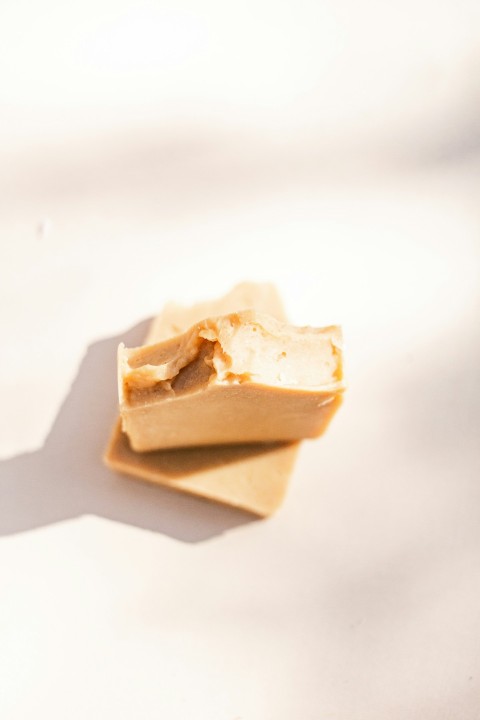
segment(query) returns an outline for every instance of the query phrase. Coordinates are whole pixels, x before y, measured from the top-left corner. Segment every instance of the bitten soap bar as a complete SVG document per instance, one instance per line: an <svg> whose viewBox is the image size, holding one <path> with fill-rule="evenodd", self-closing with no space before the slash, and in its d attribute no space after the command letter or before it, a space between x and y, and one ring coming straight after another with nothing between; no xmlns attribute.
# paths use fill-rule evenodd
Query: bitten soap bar
<svg viewBox="0 0 480 720"><path fill-rule="evenodd" d="M284 497L300 443L275 443L260 445L230 445L155 451L147 453L137 453L132 449L119 420L114 427L104 459L109 467L124 474L180 491L239 508L260 516L268 516L278 509ZM279 297L274 287L267 284L245 284L238 286L221 299L187 308L169 304L152 323L147 338L149 344L177 335L206 316L227 313L253 307L280 319L284 318L283 308Z"/></svg>
<svg viewBox="0 0 480 720"><path fill-rule="evenodd" d="M271 316L252 309L205 319L195 324L186 332L158 343L131 349L120 346L118 360L120 407L123 431L128 435L132 449L139 452L168 448L222 444L288 441L316 437L323 431L337 408L344 388L342 373L341 332L338 327L316 328L290 326Z"/></svg>

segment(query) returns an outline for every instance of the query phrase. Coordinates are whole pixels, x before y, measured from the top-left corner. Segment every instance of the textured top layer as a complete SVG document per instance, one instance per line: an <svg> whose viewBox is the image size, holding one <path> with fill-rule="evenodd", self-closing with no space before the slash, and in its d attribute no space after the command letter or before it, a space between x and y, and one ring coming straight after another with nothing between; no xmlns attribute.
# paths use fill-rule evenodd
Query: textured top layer
<svg viewBox="0 0 480 720"><path fill-rule="evenodd" d="M252 383L281 388L334 392L343 390L342 372L341 329L335 326L320 328L290 326L268 315L250 309L218 317L208 318L192 326L186 333L159 343L132 349L119 348L119 391L121 403L132 406L200 390L211 385L222 385Z"/></svg>

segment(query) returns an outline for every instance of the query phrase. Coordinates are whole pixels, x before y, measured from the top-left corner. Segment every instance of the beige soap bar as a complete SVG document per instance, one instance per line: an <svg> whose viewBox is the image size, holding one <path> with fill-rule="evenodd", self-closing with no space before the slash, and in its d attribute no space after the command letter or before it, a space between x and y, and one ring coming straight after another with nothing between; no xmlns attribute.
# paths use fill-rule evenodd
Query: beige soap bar
<svg viewBox="0 0 480 720"><path fill-rule="evenodd" d="M286 320L283 304L274 285L267 283L249 283L245 282L237 285L229 292L219 299L198 303L193 306L187 307L174 303L168 303L163 309L160 315L153 319L149 331L145 340L145 344L153 344L173 337L183 333L192 326L205 318L224 315L248 309L254 309L258 312L272 315L279 320Z"/></svg>
<svg viewBox="0 0 480 720"><path fill-rule="evenodd" d="M105 463L116 471L177 490L240 508L260 516L267 516L273 513L282 502L297 453L299 443L281 443L190 448L139 453L133 452L119 421L115 425L105 456ZM252 307L281 319L284 315L282 304L274 287L267 284L245 284L240 285L220 300L200 304L190 308L170 305L152 322L146 341L152 343L177 335L206 316L229 313Z"/></svg>
<svg viewBox="0 0 480 720"><path fill-rule="evenodd" d="M338 327L316 328L290 326L272 316L251 309L205 319L195 324L186 332L158 343L131 349L119 348L119 390L122 425L135 451L142 452L165 448L237 443L289 441L315 437L322 433L338 406L344 388L342 374L341 331Z"/></svg>
<svg viewBox="0 0 480 720"><path fill-rule="evenodd" d="M115 427L105 455L105 463L114 470L165 486L171 489L188 493L242 509L259 516L269 516L278 509L284 497L297 453L299 443L209 446L155 451L147 453L137 453L132 450L126 436L121 430L120 419Z"/></svg>

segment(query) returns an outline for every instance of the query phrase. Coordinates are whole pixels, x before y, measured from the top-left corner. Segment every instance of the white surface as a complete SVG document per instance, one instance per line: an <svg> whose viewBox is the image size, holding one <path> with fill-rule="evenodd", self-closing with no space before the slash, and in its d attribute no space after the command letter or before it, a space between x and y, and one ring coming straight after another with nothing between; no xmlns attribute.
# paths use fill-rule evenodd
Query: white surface
<svg viewBox="0 0 480 720"><path fill-rule="evenodd" d="M290 13L279 14L273 40L247 21L248 6L237 23L218 2L204 4L201 18L193 4L119 5L102 2L83 6L71 25L70 43L59 32L68 21L54 2L30 28L20 3L2 3L2 116L0 312L2 321L0 467L0 718L146 718L236 720L478 720L480 712L480 522L479 384L480 332L478 161L472 78L476 5L447 3L428 34L435 3L415 3L415 28L404 2L382 18L371 3L352 16L355 3L325 3L320 24L318 3L294 4L298 27L289 35ZM141 336L137 323L157 312L168 299L190 302L224 293L235 282L247 279L277 282L294 323L343 323L349 388L344 405L323 439L304 444L283 509L268 522L248 522L244 515L114 476L99 460L115 413L115 351L118 338ZM434 92L411 94L410 79L425 83L432 75L443 78ZM155 22L186 42L156 43ZM250 58L246 65L234 64L247 34ZM136 44L130 62L123 48L132 26ZM287 37L294 50L276 75ZM266 21L273 6L262 1L258 16Z"/></svg>

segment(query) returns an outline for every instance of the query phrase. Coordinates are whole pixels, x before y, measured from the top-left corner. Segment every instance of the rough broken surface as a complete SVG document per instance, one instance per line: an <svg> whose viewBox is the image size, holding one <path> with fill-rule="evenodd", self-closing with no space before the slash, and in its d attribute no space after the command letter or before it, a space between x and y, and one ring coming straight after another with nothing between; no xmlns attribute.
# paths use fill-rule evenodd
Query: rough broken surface
<svg viewBox="0 0 480 720"><path fill-rule="evenodd" d="M119 393L123 427L136 451L147 451L161 448L231 443L284 441L319 436L337 407L343 390L341 352L341 333L338 327L317 328L289 326L269 315L252 310L245 310L223 316L208 318L192 326L187 332L159 343L133 349L119 348Z"/></svg>
<svg viewBox="0 0 480 720"><path fill-rule="evenodd" d="M239 508L260 516L267 516L276 511L283 499L300 443L279 443L248 445L233 445L167 450L145 453L137 453L132 449L119 421L115 425L105 456L106 465L117 471L144 480L159 484L171 489L185 492ZM152 323L146 340L151 343L177 335L209 314L214 315L254 307L279 319L284 319L282 303L273 285L243 283L219 300L200 304L191 308L169 305Z"/></svg>

